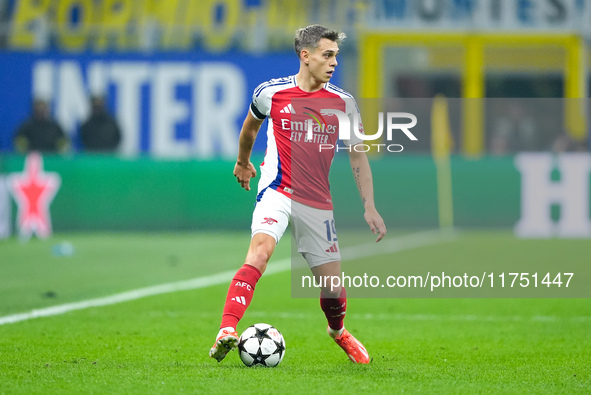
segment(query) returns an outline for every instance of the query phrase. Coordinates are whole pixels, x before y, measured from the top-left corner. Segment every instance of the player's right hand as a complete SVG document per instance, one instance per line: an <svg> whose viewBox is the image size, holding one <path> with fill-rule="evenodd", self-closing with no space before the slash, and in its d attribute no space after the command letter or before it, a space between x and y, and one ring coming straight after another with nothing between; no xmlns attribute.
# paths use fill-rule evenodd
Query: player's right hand
<svg viewBox="0 0 591 395"><path fill-rule="evenodd" d="M237 181L242 187L248 191L250 190L250 179L256 177L256 170L253 164L249 161L248 165L244 166L237 162L234 169L234 176L236 177Z"/></svg>
<svg viewBox="0 0 591 395"><path fill-rule="evenodd" d="M374 234L378 234L376 241L377 242L381 241L385 236L387 232L386 226L382 218L375 208L376 207L367 207L365 212L364 217L366 221L370 227L370 229Z"/></svg>

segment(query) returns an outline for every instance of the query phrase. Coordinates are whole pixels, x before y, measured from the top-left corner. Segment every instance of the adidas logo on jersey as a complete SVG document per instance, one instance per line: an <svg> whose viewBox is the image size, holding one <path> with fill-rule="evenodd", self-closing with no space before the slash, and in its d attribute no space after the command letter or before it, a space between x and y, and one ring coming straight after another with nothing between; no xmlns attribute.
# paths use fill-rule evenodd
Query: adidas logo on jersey
<svg viewBox="0 0 591 395"><path fill-rule="evenodd" d="M336 252L334 253L338 252L338 249L336 243L334 243L330 248L325 251L328 252Z"/></svg>
<svg viewBox="0 0 591 395"><path fill-rule="evenodd" d="M289 104L285 106L281 111L280 109L280 113L289 113L294 114L296 113L291 103L289 103Z"/></svg>
<svg viewBox="0 0 591 395"><path fill-rule="evenodd" d="M244 297L245 296L237 296L232 298L231 299L231 300L246 306L246 301Z"/></svg>

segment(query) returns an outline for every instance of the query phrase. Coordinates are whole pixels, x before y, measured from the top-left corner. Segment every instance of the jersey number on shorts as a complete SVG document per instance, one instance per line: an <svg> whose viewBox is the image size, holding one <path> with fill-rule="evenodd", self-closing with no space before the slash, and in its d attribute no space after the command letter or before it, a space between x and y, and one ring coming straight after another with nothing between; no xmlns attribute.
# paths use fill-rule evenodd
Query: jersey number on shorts
<svg viewBox="0 0 591 395"><path fill-rule="evenodd" d="M329 242L333 241L337 241L337 237L335 227L334 219L331 221L327 220L323 222L326 226L327 235L327 239Z"/></svg>

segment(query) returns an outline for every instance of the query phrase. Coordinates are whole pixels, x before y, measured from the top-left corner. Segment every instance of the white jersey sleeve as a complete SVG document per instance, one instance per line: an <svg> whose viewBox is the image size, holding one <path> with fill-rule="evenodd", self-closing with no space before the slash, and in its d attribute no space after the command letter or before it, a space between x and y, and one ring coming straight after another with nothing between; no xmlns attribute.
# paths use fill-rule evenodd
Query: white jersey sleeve
<svg viewBox="0 0 591 395"><path fill-rule="evenodd" d="M294 85L295 77L291 76L282 78L274 79L265 82L259 85L254 91L250 108L251 115L260 120L270 116L273 94L289 85Z"/></svg>
<svg viewBox="0 0 591 395"><path fill-rule="evenodd" d="M271 101L271 96L266 94L265 90L260 87L265 84L261 84L257 88L253 94L252 101L250 107L250 111L253 116L257 119L262 120L270 115Z"/></svg>
<svg viewBox="0 0 591 395"><path fill-rule="evenodd" d="M358 137L357 136L354 131L354 128L357 127L360 134L364 134L364 130L359 109L356 102L354 98L345 98L346 106L346 113L350 120L352 128L350 136L350 139L344 140L343 139L343 143L348 146L352 146L363 142L364 140Z"/></svg>
<svg viewBox="0 0 591 395"><path fill-rule="evenodd" d="M350 138L342 140L345 145L352 146L363 142L364 140L356 136L354 129L356 125L360 134L364 134L364 130L359 109L355 100L351 94L344 90L330 83L328 83L326 87L327 90L340 96L345 102L345 111L350 121L351 128L350 133Z"/></svg>

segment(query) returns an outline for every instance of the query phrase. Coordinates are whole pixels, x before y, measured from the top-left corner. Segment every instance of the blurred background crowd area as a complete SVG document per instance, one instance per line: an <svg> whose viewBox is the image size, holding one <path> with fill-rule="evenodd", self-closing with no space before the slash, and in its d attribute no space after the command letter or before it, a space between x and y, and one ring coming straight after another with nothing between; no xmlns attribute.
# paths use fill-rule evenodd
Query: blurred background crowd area
<svg viewBox="0 0 591 395"><path fill-rule="evenodd" d="M420 140L404 146L407 152L430 153L430 114L427 104L404 99L429 99L442 94L450 99L450 123L453 139L452 152L468 156L510 155L523 151L589 151L588 100L590 74L591 0L165 0L0 0L0 83L5 88L0 109L0 152L26 151L32 147L22 139L23 122L33 114L41 101L47 106L46 114L63 131L54 133L60 140L48 150L57 152L110 151L125 155L147 154L158 157L210 159L215 158L233 159L237 149L237 136L254 88L263 81L296 73L298 65L293 49L294 30L315 22L347 32L348 38L341 47L340 66L333 80L358 98L388 98L381 111L404 110L418 114ZM93 114L97 100L104 102L103 113L111 115L117 126L111 126L108 141L89 143L81 128ZM255 150L262 151L266 142L258 140Z"/></svg>

